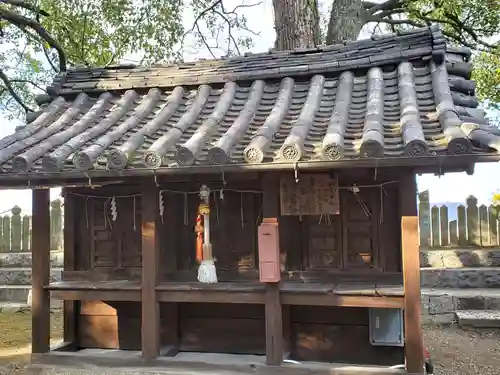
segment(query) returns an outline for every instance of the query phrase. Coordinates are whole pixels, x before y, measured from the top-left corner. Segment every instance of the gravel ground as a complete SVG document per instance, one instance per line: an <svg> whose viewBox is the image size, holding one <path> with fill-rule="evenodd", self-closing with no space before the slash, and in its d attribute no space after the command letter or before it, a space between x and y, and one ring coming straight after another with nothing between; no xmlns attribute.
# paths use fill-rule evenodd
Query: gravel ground
<svg viewBox="0 0 500 375"><path fill-rule="evenodd" d="M431 354L435 367L435 375L496 375L500 374L500 330L492 330L488 329L478 330L463 330L456 325L451 325L447 326L428 326L424 327L424 336L425 344Z"/></svg>
<svg viewBox="0 0 500 375"><path fill-rule="evenodd" d="M435 375L500 375L500 330L462 330L457 325L441 326L425 325L424 330L424 340L435 366ZM0 375L25 375L24 368L29 360L29 351L31 318L30 314L20 314L8 315L0 314ZM62 320L60 314L52 314L52 338L58 338L61 333Z"/></svg>

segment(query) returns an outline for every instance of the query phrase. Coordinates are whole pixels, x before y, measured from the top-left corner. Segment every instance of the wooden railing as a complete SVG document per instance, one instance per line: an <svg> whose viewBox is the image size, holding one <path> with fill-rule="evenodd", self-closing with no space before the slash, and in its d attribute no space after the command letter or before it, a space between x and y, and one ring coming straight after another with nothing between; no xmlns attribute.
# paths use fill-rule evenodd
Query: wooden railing
<svg viewBox="0 0 500 375"><path fill-rule="evenodd" d="M431 206L429 202L429 191L424 191L419 194L419 210L420 244L420 248L439 248L456 247L465 248L472 247L477 248L496 247L500 247L499 224L499 207L492 205L478 205L478 199L471 194L463 205L459 205L456 209L456 220L449 220L450 212L450 208L445 205L437 206L435 205Z"/></svg>
<svg viewBox="0 0 500 375"><path fill-rule="evenodd" d="M23 213L19 206L15 206L11 209L10 213L0 217L0 252L27 252L31 251L31 216ZM58 199L51 202L51 250L62 250L63 228L62 201Z"/></svg>

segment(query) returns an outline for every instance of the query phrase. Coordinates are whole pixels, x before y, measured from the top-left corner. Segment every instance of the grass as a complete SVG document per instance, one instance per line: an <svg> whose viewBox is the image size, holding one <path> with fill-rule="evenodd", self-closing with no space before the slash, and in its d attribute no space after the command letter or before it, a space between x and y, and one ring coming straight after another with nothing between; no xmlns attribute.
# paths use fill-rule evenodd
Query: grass
<svg viewBox="0 0 500 375"><path fill-rule="evenodd" d="M25 312L10 313L0 312L0 374L7 374L11 375L23 373L23 369L29 361L31 349L31 314L29 310ZM59 342L62 338L62 328L63 324L62 313L54 311L51 315L51 342Z"/></svg>

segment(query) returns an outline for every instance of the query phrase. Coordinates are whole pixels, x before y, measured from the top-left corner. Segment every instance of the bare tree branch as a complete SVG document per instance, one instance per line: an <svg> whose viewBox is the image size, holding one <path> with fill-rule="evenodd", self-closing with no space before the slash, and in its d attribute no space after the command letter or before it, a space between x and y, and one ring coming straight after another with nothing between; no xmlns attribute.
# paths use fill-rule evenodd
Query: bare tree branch
<svg viewBox="0 0 500 375"><path fill-rule="evenodd" d="M11 82L5 73L1 70L0 71L0 80L4 82L5 87L10 94L13 99L27 112L33 112L33 109L29 107L24 103L22 98L17 94Z"/></svg>
<svg viewBox="0 0 500 375"><path fill-rule="evenodd" d="M59 71L66 71L67 68L66 63L66 56L64 51L60 45L56 41L43 27L40 23L19 14L9 11L9 10L0 8L0 18L9 22L15 25L21 29L28 27L35 31L37 35L58 52L59 58Z"/></svg>
<svg viewBox="0 0 500 375"><path fill-rule="evenodd" d="M49 54L49 52L43 42L42 44L42 48L47 61L51 67L54 72L58 73L59 71L58 69L53 62Z"/></svg>
<svg viewBox="0 0 500 375"><path fill-rule="evenodd" d="M234 37L232 34L232 27L231 23L227 17L223 14L220 12L216 10L213 12L217 14L227 23L228 27L228 55L230 51L231 40L232 41L234 45L238 55L241 55L241 53Z"/></svg>
<svg viewBox="0 0 500 375"><path fill-rule="evenodd" d="M195 28L196 26L197 32L203 43L205 45L209 52L215 60L216 57L208 43L199 26L198 22L197 22L194 24Z"/></svg>
<svg viewBox="0 0 500 375"><path fill-rule="evenodd" d="M237 28L257 36L261 34L247 28L239 18L237 11L244 8L251 8L259 5L261 2L250 4L241 4L236 6L231 10L227 10L222 0L216 0L211 4L200 12L195 18L192 27L186 31L182 39L183 40L187 37L186 36L196 30L196 33L202 43L208 50L212 57L216 57L212 49L220 49L218 40L216 41L217 47L211 47L207 39L202 32L199 23L202 19L210 13L216 14L228 27L227 46L227 53L230 54L233 48L232 45L234 45L234 49L239 56L241 53L237 41L233 34L233 29ZM217 28L217 39L220 32ZM181 50L183 47L183 42L181 44Z"/></svg>
<svg viewBox="0 0 500 375"><path fill-rule="evenodd" d="M46 89L33 81L28 79L10 79L9 81L12 83L24 83L29 84L45 92L46 92Z"/></svg>
<svg viewBox="0 0 500 375"><path fill-rule="evenodd" d="M364 2L363 4L370 14L374 15L376 13L382 11L389 11L393 10L397 8L401 8L404 4L406 0L387 0L387 1L380 3L370 3L370 7L366 8L366 3Z"/></svg>
<svg viewBox="0 0 500 375"><path fill-rule="evenodd" d="M435 17L431 16L433 9L426 12L417 12L413 11L409 13L411 17L410 19L396 19L392 18L393 15L402 14L408 14L408 8L409 0L387 0L381 3L377 3L370 1L363 1L363 7L366 11L366 22L386 23L392 28L396 25L407 25L415 27L424 27L433 23L437 23L451 27L453 31L447 30L443 30L443 34L448 38L453 40L465 46L475 49L485 48L490 50L495 49L500 49L500 45L490 43L479 37L480 30L467 24L466 21L462 21L459 16L454 14L448 10L444 10L442 16ZM436 8L440 4L435 4Z"/></svg>

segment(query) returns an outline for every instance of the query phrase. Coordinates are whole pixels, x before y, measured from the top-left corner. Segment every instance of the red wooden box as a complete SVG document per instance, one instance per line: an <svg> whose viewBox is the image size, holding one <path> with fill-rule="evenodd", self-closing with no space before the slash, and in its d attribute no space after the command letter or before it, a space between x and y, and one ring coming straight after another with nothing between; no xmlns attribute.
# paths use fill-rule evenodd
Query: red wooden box
<svg viewBox="0 0 500 375"><path fill-rule="evenodd" d="M276 218L264 218L262 224L259 226L258 233L259 269L260 281L266 283L276 283L280 281L280 262L279 237L278 222Z"/></svg>

